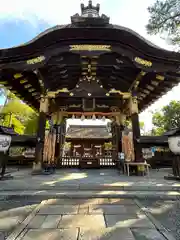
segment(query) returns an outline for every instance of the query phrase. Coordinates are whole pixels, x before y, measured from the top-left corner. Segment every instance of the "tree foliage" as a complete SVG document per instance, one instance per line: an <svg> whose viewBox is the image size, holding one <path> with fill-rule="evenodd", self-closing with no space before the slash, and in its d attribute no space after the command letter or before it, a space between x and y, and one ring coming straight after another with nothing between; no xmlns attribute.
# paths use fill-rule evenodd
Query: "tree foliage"
<svg viewBox="0 0 180 240"><path fill-rule="evenodd" d="M147 26L146 26L148 34L158 34L158 33L162 34L166 34L171 41L175 44L180 44L180 1L178 0L157 0L153 5L148 8L148 10L150 14L150 18Z"/></svg>
<svg viewBox="0 0 180 240"><path fill-rule="evenodd" d="M15 100L8 101L8 102L3 108L1 112L3 117L1 120L0 124L4 126L11 127L13 124L14 128L14 129L17 133L22 134L24 133L24 130L32 114L34 113L32 109L18 99L13 99Z"/></svg>
<svg viewBox="0 0 180 240"><path fill-rule="evenodd" d="M155 127L152 131L153 134L156 135L160 135L169 130L173 128L180 127L180 101L171 101L168 105L163 107L160 112L154 112L152 120L153 124Z"/></svg>
<svg viewBox="0 0 180 240"><path fill-rule="evenodd" d="M30 117L25 126L25 130L24 133L30 135L35 135L37 131L38 123L38 114L34 113L30 116Z"/></svg>
<svg viewBox="0 0 180 240"><path fill-rule="evenodd" d="M1 111L1 114L0 125L11 127L13 126L16 133L17 132L19 134L23 134L25 129L26 129L26 124L27 126L29 120L31 119L34 112L30 107L25 104L11 92L4 87L1 87L0 94L0 96L4 96L6 100L5 101L4 105Z"/></svg>

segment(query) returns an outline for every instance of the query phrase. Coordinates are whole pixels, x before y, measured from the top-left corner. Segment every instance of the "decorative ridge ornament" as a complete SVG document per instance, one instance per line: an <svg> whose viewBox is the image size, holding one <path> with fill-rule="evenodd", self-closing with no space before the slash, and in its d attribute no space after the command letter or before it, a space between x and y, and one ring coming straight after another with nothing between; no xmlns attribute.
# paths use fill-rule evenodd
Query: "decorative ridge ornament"
<svg viewBox="0 0 180 240"><path fill-rule="evenodd" d="M88 5L86 8L83 3L82 5L81 3L81 16L84 17L99 17L100 4L98 4L95 6L92 5L92 0L89 0Z"/></svg>
<svg viewBox="0 0 180 240"><path fill-rule="evenodd" d="M101 15L101 17L99 13L100 9L100 4L98 4L95 6L92 5L92 0L89 0L88 4L89 5L85 7L85 6L82 2L81 7L81 16L77 13L71 17L71 20L72 24L79 25L94 25L98 26L99 25L105 25L109 24L109 17L108 17L104 14Z"/></svg>

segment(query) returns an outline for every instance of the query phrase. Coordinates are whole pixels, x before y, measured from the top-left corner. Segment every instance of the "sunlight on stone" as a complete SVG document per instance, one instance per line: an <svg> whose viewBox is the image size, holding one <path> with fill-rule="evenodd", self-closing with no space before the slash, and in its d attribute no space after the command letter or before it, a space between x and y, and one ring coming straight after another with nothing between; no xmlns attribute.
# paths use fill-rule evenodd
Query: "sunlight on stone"
<svg viewBox="0 0 180 240"><path fill-rule="evenodd" d="M106 195L111 194L124 194L128 192L122 191L102 191L98 194L104 195L102 194L108 194Z"/></svg>
<svg viewBox="0 0 180 240"><path fill-rule="evenodd" d="M51 181L47 182L44 182L40 185L48 185L55 186L53 185L59 181Z"/></svg>
<svg viewBox="0 0 180 240"><path fill-rule="evenodd" d="M104 173L100 173L100 175L104 176L106 174Z"/></svg>
<svg viewBox="0 0 180 240"><path fill-rule="evenodd" d="M57 203L57 199L48 199L46 203L48 205L54 204Z"/></svg>
<svg viewBox="0 0 180 240"><path fill-rule="evenodd" d="M86 178L87 176L87 174L85 173L72 173L64 177L59 179L59 181L61 181L74 180L79 179Z"/></svg>
<svg viewBox="0 0 180 240"><path fill-rule="evenodd" d="M56 179L58 180L44 182L42 185L52 185L59 182L68 181L73 180L86 178L88 177L86 173L73 173L69 174L63 177Z"/></svg>
<svg viewBox="0 0 180 240"><path fill-rule="evenodd" d="M130 183L126 182L116 182L114 183L109 184L107 185L114 186L131 186L134 184L131 182L132 183L128 182Z"/></svg>
<svg viewBox="0 0 180 240"><path fill-rule="evenodd" d="M44 193L48 191L44 190L38 190L40 191L36 191L35 194L40 193Z"/></svg>
<svg viewBox="0 0 180 240"><path fill-rule="evenodd" d="M129 220L120 221L115 224L115 226L125 228L131 227L131 226L141 220L143 219L127 219Z"/></svg>
<svg viewBox="0 0 180 240"><path fill-rule="evenodd" d="M19 216L8 216L10 217L1 218L0 221L0 229L5 229L3 230L9 229L15 226L19 223L21 222L21 220Z"/></svg>
<svg viewBox="0 0 180 240"><path fill-rule="evenodd" d="M174 187L180 187L180 184L178 183L176 183L171 185Z"/></svg>
<svg viewBox="0 0 180 240"><path fill-rule="evenodd" d="M161 214L167 211L173 207L173 204L168 204L170 205L163 205L159 207L155 208L147 208L149 209L146 208L145 210L154 214Z"/></svg>
<svg viewBox="0 0 180 240"><path fill-rule="evenodd" d="M11 216L14 216L18 214L25 213L31 211L32 208L36 206L36 204L32 204L34 205L28 205L20 207L18 207L6 210L0 212L0 218Z"/></svg>
<svg viewBox="0 0 180 240"><path fill-rule="evenodd" d="M175 195L180 195L180 193L179 192L171 191L166 194L168 195L172 195L170 196Z"/></svg>

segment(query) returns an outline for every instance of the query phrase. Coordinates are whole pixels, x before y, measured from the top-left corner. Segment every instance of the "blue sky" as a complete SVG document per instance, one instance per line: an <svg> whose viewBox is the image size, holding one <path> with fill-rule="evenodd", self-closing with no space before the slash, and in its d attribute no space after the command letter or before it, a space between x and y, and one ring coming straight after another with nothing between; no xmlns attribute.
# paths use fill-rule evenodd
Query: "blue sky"
<svg viewBox="0 0 180 240"><path fill-rule="evenodd" d="M61 24L66 24L70 22L70 16L77 12L80 12L80 3L86 3L89 1L71 0L33 0L29 1L23 0L6 0L1 3L0 10L0 48L7 48L21 44L30 40L41 32L54 25ZM146 33L145 26L147 23L149 15L148 14L147 7L155 2L155 0L94 0L93 4L100 3L101 5L101 13L104 13L110 17L112 23L128 27L137 32L157 45L167 49L172 49L172 46L167 45L167 43L158 36L148 36ZM148 130L152 127L151 118L151 111L158 109L171 100L179 100L179 95L180 87L178 86L154 104L143 113L140 115L140 119L145 122L146 130ZM4 99L0 99L1 104Z"/></svg>

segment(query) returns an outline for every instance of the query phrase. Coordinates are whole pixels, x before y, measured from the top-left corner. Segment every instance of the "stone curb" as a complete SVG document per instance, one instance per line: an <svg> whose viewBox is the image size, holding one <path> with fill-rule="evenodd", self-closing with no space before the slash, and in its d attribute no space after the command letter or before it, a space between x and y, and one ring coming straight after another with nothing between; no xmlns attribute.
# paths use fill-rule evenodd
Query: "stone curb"
<svg viewBox="0 0 180 240"><path fill-rule="evenodd" d="M174 200L179 200L180 198L180 193L178 192L164 192L134 191L127 192L125 191L100 191L102 192L96 191L45 191L40 191L36 190L38 191L18 191L20 192L14 191L1 191L0 193L0 197L6 198L17 197L23 198L34 197L44 197L49 198L47 197L64 198L73 198L77 199L77 198L81 199L88 198L128 198L133 199L131 198L142 199L153 199Z"/></svg>
<svg viewBox="0 0 180 240"><path fill-rule="evenodd" d="M28 189L29 190L39 191L54 190L60 191L63 190L70 191L68 190L75 191L79 190L82 191L97 191L95 190L108 191L153 191L157 192L159 191L163 192L168 191L175 191L180 192L180 186L172 186L168 185L160 186L145 185L139 186L132 186L114 185L116 186L110 185L85 185L87 184L80 185L76 184L72 185L65 184L67 185L57 186L38 186L34 187L30 186L26 186L18 187L18 188L10 186L6 186L1 188L2 191L24 191Z"/></svg>
<svg viewBox="0 0 180 240"><path fill-rule="evenodd" d="M144 213L154 225L159 232L168 240L176 240L168 231L161 223L157 220L147 211L144 210L147 209L147 208L142 205L136 198L135 200L134 200L138 207L140 207L143 211Z"/></svg>

